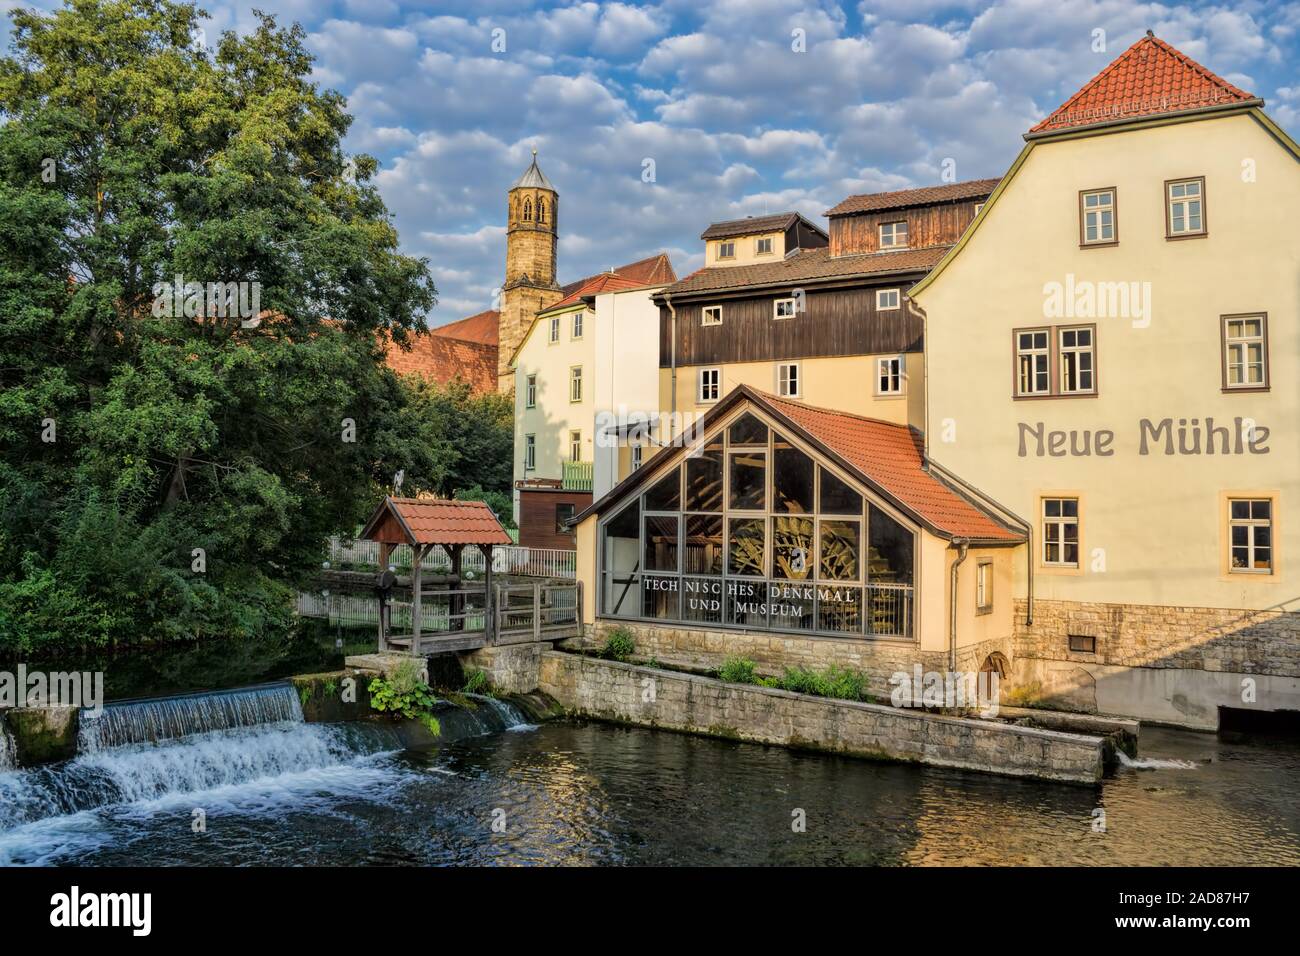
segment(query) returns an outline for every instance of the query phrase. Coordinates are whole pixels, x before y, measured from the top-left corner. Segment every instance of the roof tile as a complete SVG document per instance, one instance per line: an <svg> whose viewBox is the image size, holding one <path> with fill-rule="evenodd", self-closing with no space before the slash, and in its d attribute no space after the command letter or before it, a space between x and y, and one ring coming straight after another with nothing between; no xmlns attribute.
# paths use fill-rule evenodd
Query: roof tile
<svg viewBox="0 0 1300 956"><path fill-rule="evenodd" d="M985 198L993 192L1000 179L992 178L888 192L856 195L850 196L826 212L826 216L835 216L907 208L977 198Z"/></svg>
<svg viewBox="0 0 1300 956"><path fill-rule="evenodd" d="M485 502L429 498L396 498L388 497L376 508L362 533L362 538L369 538L374 532L374 526L388 512L394 512L415 539L403 543L456 545L461 544L509 544L513 541Z"/></svg>
<svg viewBox="0 0 1300 956"><path fill-rule="evenodd" d="M718 267L701 269L663 291L673 295L782 285L813 280L905 273L927 273L950 248L946 245L882 253L858 254L832 257L828 247L806 249L779 261L749 265Z"/></svg>

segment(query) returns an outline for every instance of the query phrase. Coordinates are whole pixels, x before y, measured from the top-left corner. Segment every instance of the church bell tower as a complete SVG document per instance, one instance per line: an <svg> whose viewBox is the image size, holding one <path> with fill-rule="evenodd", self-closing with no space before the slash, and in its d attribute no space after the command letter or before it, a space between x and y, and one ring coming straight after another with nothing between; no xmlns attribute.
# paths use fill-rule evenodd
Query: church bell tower
<svg viewBox="0 0 1300 956"><path fill-rule="evenodd" d="M558 194L539 167L534 148L530 166L508 191L506 271L499 322L498 348L498 389L507 393L513 389L513 376L509 367L510 358L525 336L537 312L560 300L563 294L556 280L556 246L558 234Z"/></svg>

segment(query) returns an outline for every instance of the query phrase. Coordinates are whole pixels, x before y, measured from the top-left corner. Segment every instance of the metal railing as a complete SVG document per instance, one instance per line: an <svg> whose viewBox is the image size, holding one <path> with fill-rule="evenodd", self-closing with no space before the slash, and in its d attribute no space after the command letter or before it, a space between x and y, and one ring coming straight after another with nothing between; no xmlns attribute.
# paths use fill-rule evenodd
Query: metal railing
<svg viewBox="0 0 1300 956"><path fill-rule="evenodd" d="M594 466L592 462L576 461L564 461L562 465L562 489L576 491L592 491L593 485Z"/></svg>
<svg viewBox="0 0 1300 956"><path fill-rule="evenodd" d="M879 583L866 586L864 615L866 635L872 636L911 637L914 589L912 585Z"/></svg>
<svg viewBox="0 0 1300 956"><path fill-rule="evenodd" d="M576 551L526 547L510 545L495 547L493 571L497 573L571 579L576 577ZM330 568L337 570L378 568L379 546L378 542L361 540L346 543L338 537L331 537L328 549ZM423 571L449 573L453 564L449 553L440 546L434 546L421 562ZM400 572L409 572L414 561L410 547L400 546L391 551L389 563ZM476 548L467 548L462 555L462 570L480 574L485 570L485 559Z"/></svg>

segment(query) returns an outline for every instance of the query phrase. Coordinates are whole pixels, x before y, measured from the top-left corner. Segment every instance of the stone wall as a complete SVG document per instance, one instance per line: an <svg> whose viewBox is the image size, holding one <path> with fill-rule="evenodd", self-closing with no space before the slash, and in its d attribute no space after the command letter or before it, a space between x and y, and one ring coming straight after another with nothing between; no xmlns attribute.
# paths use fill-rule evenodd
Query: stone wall
<svg viewBox="0 0 1300 956"><path fill-rule="evenodd" d="M461 655L463 667L481 669L485 671L494 690L507 694L526 694L537 689L539 685L540 665L543 652L552 650L550 642L538 642L484 647Z"/></svg>
<svg viewBox="0 0 1300 956"><path fill-rule="evenodd" d="M821 670L834 663L866 674L869 692L875 698L888 699L891 690L890 677L900 671L911 673L917 662L927 671L948 671L947 652L922 652L915 643L842 638L801 637L773 633L696 629L679 626L601 620L585 628L583 637L563 642L561 646L591 650L602 646L613 628L623 627L633 634L637 658L714 671L729 657L742 657L754 661L760 674L778 675L788 666ZM978 671L989 654L997 650L1010 658L1010 640L992 640L958 649L958 671Z"/></svg>
<svg viewBox="0 0 1300 956"><path fill-rule="evenodd" d="M1017 726L998 722L933 715L921 711L815 697L749 685L726 684L713 679L553 651L541 654L540 689L571 713L666 729L863 756L1063 781L1091 783L1100 779L1103 767L1103 741L1099 738Z"/></svg>

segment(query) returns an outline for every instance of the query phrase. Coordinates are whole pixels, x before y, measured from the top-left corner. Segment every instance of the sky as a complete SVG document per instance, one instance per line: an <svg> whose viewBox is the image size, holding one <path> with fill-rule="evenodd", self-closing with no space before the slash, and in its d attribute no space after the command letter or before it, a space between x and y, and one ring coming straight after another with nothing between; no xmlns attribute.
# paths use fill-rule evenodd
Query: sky
<svg viewBox="0 0 1300 956"><path fill-rule="evenodd" d="M1265 99L1267 112L1294 135L1300 132L1300 3L1172 4L1109 0L864 0L858 4L785 0L684 0L551 4L493 0L447 3L430 0L205 0L209 34L252 28L254 7L305 27L319 85L344 93L355 120L344 147L380 159L379 187L400 233L404 252L428 258L440 297L427 322L436 326L494 306L504 272L506 190L528 165L532 148L560 196L559 280L565 282L663 251L682 277L703 265L701 232L713 221L793 209L826 226L822 213L847 195L938 183L947 166L959 180L1001 176L1023 145L1022 134L1149 30L1231 82ZM0 7L55 8L59 0L0 1Z"/></svg>

